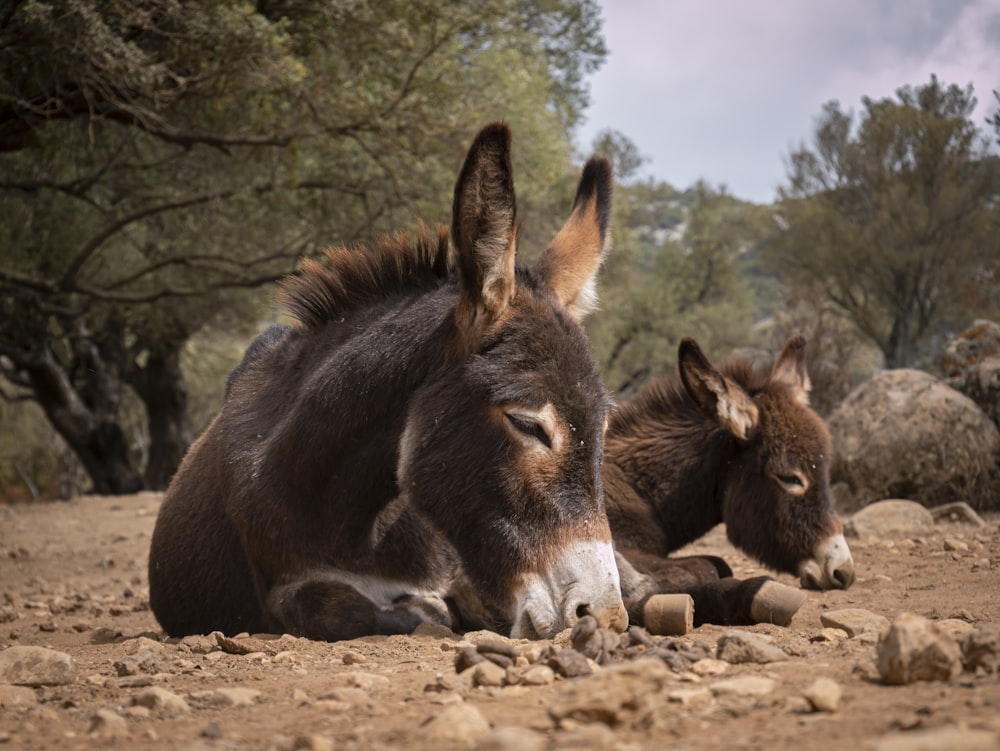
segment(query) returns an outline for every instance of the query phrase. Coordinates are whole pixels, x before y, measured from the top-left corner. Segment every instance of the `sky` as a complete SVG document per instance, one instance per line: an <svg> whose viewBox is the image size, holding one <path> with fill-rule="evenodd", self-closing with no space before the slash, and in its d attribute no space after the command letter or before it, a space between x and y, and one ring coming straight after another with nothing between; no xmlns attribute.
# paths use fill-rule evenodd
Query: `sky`
<svg viewBox="0 0 1000 751"><path fill-rule="evenodd" d="M862 112L862 97L892 98L899 86L927 84L933 72L942 84L973 85L979 104L972 118L984 133L993 133L984 120L999 108L992 91L1000 89L1000 0L600 0L608 59L590 78L590 105L575 138L580 151L588 154L597 132L611 128L628 137L648 160L638 172L684 190L701 179L744 200L769 204L787 177L787 155L809 144L824 103L836 99L844 111Z"/></svg>

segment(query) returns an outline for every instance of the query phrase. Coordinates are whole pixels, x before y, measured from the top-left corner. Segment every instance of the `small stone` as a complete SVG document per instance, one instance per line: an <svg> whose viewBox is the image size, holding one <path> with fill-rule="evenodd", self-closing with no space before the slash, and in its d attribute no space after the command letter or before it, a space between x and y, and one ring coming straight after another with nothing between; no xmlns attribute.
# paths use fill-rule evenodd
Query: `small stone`
<svg viewBox="0 0 1000 751"><path fill-rule="evenodd" d="M223 706L237 707L242 706L249 706L259 702L261 695L261 691L242 687L224 687L215 689L215 695L220 697Z"/></svg>
<svg viewBox="0 0 1000 751"><path fill-rule="evenodd" d="M568 721L585 722L599 722L614 726L629 721L638 724L649 721L657 713L662 700L659 696L672 680L672 673L662 660L655 657L644 657L631 661L612 664L585 680L571 682L550 704L548 710L551 717L562 726Z"/></svg>
<svg viewBox="0 0 1000 751"><path fill-rule="evenodd" d="M933 622L916 614L902 613L893 622L888 631L878 644L876 662L881 678L887 683L900 685L919 681L950 680L960 674L962 669L962 653L956 641Z"/></svg>
<svg viewBox="0 0 1000 751"><path fill-rule="evenodd" d="M424 724L424 732L430 738L441 741L449 741L470 744L489 734L491 729L489 723L480 710L470 704L463 703L449 705L438 714L434 716Z"/></svg>
<svg viewBox="0 0 1000 751"><path fill-rule="evenodd" d="M552 684L555 680L555 673L551 668L546 665L540 664L535 664L523 671L520 675L520 679L522 684L535 686Z"/></svg>
<svg viewBox="0 0 1000 751"><path fill-rule="evenodd" d="M750 663L761 664L786 660L790 657L782 650L758 634L744 631L729 631L722 635L717 642L717 659L733 664Z"/></svg>
<svg viewBox="0 0 1000 751"><path fill-rule="evenodd" d="M944 540L944 549L947 551L968 552L969 548L968 544L961 540L953 538L949 538Z"/></svg>
<svg viewBox="0 0 1000 751"><path fill-rule="evenodd" d="M1000 673L1000 623L990 623L979 627L961 637L961 647L963 664L965 669L972 672L979 670L992 674Z"/></svg>
<svg viewBox="0 0 1000 751"><path fill-rule="evenodd" d="M66 653L35 646L12 646L0 652L0 683L28 686L61 685L73 683L77 676L77 667L72 657Z"/></svg>
<svg viewBox="0 0 1000 751"><path fill-rule="evenodd" d="M343 664L347 665L364 664L368 661L366 656L360 653L353 651L347 651L342 657Z"/></svg>
<svg viewBox="0 0 1000 751"><path fill-rule="evenodd" d="M714 694L719 695L761 697L773 693L777 683L772 679L760 676L746 675L716 682L708 686Z"/></svg>
<svg viewBox="0 0 1000 751"><path fill-rule="evenodd" d="M455 672L461 673L472 667L487 660L472 646L466 646L458 649L455 655L454 662Z"/></svg>
<svg viewBox="0 0 1000 751"><path fill-rule="evenodd" d="M160 687L150 687L145 689L133 698L133 704L153 710L159 710L170 715L189 713L190 709L186 701L176 694Z"/></svg>
<svg viewBox="0 0 1000 751"><path fill-rule="evenodd" d="M506 670L493 662L488 660L484 660L473 668L472 679L473 686L495 687L504 685L506 677Z"/></svg>
<svg viewBox="0 0 1000 751"><path fill-rule="evenodd" d="M35 691L28 687L11 685L0 685L0 707L6 708L35 706L38 702Z"/></svg>
<svg viewBox="0 0 1000 751"><path fill-rule="evenodd" d="M849 608L830 611L821 614L820 619L823 626L830 628L837 628L842 630L852 638L866 632L873 632L879 635L889 627L889 621L885 617L860 608Z"/></svg>
<svg viewBox="0 0 1000 751"><path fill-rule="evenodd" d="M109 709L98 709L92 717L90 726L88 732L89 735L105 739L121 738L128 736L128 729L126 720L121 716L115 712Z"/></svg>
<svg viewBox="0 0 1000 751"><path fill-rule="evenodd" d="M548 665L559 675L565 678L572 678L590 675L594 670L586 657L574 649L562 649L548 658Z"/></svg>
<svg viewBox="0 0 1000 751"><path fill-rule="evenodd" d="M216 721L211 721L201 729L200 734L203 737L211 739L218 739L222 737L222 730Z"/></svg>
<svg viewBox="0 0 1000 751"><path fill-rule="evenodd" d="M849 638L849 634L844 630L839 628L825 627L813 637L809 641L818 642L826 642L835 643L843 640Z"/></svg>
<svg viewBox="0 0 1000 751"><path fill-rule="evenodd" d="M693 663L690 668L691 672L699 676L715 676L720 675L728 671L730 667L730 663L724 660L709 658L704 658Z"/></svg>
<svg viewBox="0 0 1000 751"><path fill-rule="evenodd" d="M842 694L842 687L834 680L827 677L819 677L804 690L803 695L815 711L832 713L838 710Z"/></svg>

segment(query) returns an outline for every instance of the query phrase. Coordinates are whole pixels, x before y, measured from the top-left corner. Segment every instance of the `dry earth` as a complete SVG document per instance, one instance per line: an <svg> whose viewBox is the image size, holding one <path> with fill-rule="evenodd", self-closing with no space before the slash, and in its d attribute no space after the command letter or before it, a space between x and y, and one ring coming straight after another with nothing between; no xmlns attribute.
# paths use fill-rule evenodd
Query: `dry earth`
<svg viewBox="0 0 1000 751"><path fill-rule="evenodd" d="M548 749L553 748L796 749L996 748L1000 733L1000 675L965 672L952 680L889 686L880 681L875 661L877 634L871 631L849 638L824 630L819 618L825 612L857 607L891 620L903 612L916 613L958 630L1000 622L1000 516L989 516L985 528L946 520L925 535L853 543L859 578L851 590L811 594L788 628L761 625L742 630L768 636L789 658L765 664L732 664L711 660L680 670L649 670L650 658L623 663L637 668L628 676L606 667L587 677L556 680L536 686L472 687L468 671L459 677L453 668L459 636L437 632L330 644L290 638L243 640L222 650L211 637L165 641L147 605L146 556L160 496L143 494L131 497L86 497L68 503L0 507L0 651L14 645L38 645L70 654L78 671L70 683L19 690L0 686L0 748L47 749L147 748L152 749ZM590 691L618 705L594 721L553 719L552 710L579 702ZM720 528L687 551L725 555L740 577L763 571L728 546ZM815 711L803 694L820 677L832 679L843 692L835 711ZM718 640L731 628L701 627L674 642L683 651L714 654Z"/></svg>

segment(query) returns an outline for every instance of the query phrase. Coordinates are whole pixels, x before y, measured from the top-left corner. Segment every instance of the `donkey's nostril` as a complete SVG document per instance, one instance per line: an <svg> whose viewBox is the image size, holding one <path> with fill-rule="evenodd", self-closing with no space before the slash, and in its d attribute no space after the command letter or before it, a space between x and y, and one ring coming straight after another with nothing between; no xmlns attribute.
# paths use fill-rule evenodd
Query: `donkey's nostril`
<svg viewBox="0 0 1000 751"><path fill-rule="evenodd" d="M849 588L855 579L855 575L853 567L845 567L843 568L839 568L833 572L834 587L845 589Z"/></svg>
<svg viewBox="0 0 1000 751"><path fill-rule="evenodd" d="M588 615L593 615L589 604L581 604L577 606L575 613L578 620Z"/></svg>

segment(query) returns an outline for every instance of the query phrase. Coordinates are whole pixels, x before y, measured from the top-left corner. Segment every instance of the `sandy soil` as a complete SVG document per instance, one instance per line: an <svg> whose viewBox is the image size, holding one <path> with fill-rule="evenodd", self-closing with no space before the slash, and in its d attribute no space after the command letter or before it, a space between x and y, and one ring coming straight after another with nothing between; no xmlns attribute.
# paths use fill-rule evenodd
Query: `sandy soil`
<svg viewBox="0 0 1000 751"><path fill-rule="evenodd" d="M147 605L146 556L159 499L158 494L112 498L89 497L52 505L0 507L0 647L35 645L62 651L74 657L79 672L71 684L33 688L38 703L0 708L0 749L94 749L111 747L162 749L406 749L527 748L822 749L915 748L928 733L951 727L971 748L984 737L1000 738L1000 676L964 673L952 681L889 686L878 680L875 633L824 640L820 615L826 611L858 607L893 620L901 611L978 626L1000 620L1000 516L989 516L986 528L946 521L924 536L852 543L860 579L851 590L811 594L788 628L760 625L746 630L769 636L790 658L766 664L704 664L717 670L676 670L607 722L555 721L549 711L602 673L535 686L475 687L453 668L459 636L438 632L328 644L286 637L268 642L246 640L250 655L221 650L211 638L165 641ZM731 549L720 528L684 553L709 552L726 556L739 577L767 573ZM843 691L837 711L814 711L802 694L819 677L833 678ZM748 675L773 679L770 690L730 694L718 690L718 681ZM702 646L712 653L726 627L704 626L677 640L682 648ZM153 686L180 697L188 709L135 704Z"/></svg>

